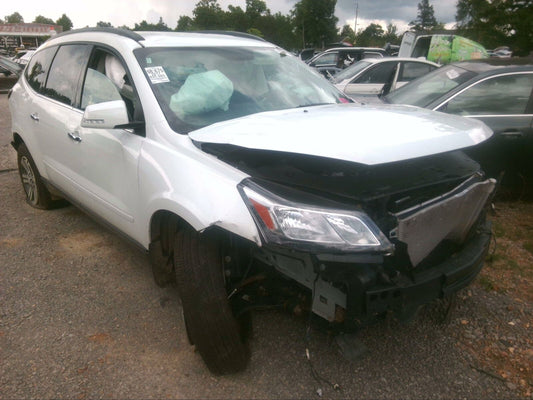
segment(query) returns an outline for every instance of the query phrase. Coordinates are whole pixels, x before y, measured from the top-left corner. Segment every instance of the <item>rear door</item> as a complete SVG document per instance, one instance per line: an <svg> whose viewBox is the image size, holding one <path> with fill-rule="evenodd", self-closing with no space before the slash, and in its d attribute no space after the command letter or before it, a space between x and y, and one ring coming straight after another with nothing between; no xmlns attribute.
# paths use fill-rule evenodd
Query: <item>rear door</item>
<svg viewBox="0 0 533 400"><path fill-rule="evenodd" d="M84 44L74 44L60 46L54 55L44 87L40 89L41 96L36 96L34 103L35 107L31 117L35 122L38 130L36 134L39 141L47 174L52 183L68 194L73 195L73 186L79 181L73 169L77 159L77 147L73 145L71 137L74 116L73 107L79 92L79 83L81 75L87 63L91 46Z"/></svg>

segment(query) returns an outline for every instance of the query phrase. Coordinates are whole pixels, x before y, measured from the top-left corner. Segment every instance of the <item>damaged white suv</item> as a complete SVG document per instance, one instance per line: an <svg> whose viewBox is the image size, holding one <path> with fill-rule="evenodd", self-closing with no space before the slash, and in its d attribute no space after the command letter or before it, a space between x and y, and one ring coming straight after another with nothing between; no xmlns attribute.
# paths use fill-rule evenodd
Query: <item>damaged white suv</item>
<svg viewBox="0 0 533 400"><path fill-rule="evenodd" d="M150 251L154 276L159 286L175 282L180 294L188 336L212 372L227 373L244 369L248 358L246 341L252 309L266 306L305 307L340 331L355 329L389 313L406 318L421 305L453 293L471 282L480 270L491 238L483 211L496 185L494 180L484 178L478 165L459 150L486 140L492 132L480 122L406 106L371 107L352 104L328 82L286 51L259 39L237 34L179 33L152 33L90 28L59 35L39 48L10 94L14 146L17 151L20 174L28 203L37 208L52 208L59 197L66 198Z"/></svg>

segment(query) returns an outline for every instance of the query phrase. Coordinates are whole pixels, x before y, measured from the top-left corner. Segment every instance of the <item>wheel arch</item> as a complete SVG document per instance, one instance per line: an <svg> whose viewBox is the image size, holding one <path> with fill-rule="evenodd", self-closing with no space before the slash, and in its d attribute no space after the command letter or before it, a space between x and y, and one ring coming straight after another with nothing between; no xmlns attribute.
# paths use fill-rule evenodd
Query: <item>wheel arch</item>
<svg viewBox="0 0 533 400"><path fill-rule="evenodd" d="M169 218L176 218L179 224L183 226L187 226L198 232L205 232L217 229L221 230L255 243L260 246L261 242L257 228L247 209L245 213L227 213L225 209L214 212L201 212L201 208L194 204L189 204L187 201L181 202L168 198L162 197L157 200L151 202L147 208L146 218L145 222L141 224L144 228L142 243L148 248L149 244L158 239L162 222ZM184 206L188 204L190 207Z"/></svg>
<svg viewBox="0 0 533 400"><path fill-rule="evenodd" d="M162 233L169 229L167 225L174 225L176 229L187 228L192 229L198 232L204 233L216 231L230 235L240 236L232 232L225 229L217 224L213 224L201 229L198 229L192 224L175 212L167 209L159 209L153 213L152 213L149 224L149 242L151 243L158 240L161 240ZM170 234L174 233L170 227Z"/></svg>
<svg viewBox="0 0 533 400"><path fill-rule="evenodd" d="M13 139L11 143L15 150L18 150L20 144L24 143L24 141L20 135L16 132L14 132L13 135Z"/></svg>
<svg viewBox="0 0 533 400"><path fill-rule="evenodd" d="M11 144L17 152L21 144L25 145L33 159L38 170L40 175L46 180L48 179L48 175L46 169L39 151L40 147L35 138L25 135L24 136L18 131L13 131L13 138Z"/></svg>

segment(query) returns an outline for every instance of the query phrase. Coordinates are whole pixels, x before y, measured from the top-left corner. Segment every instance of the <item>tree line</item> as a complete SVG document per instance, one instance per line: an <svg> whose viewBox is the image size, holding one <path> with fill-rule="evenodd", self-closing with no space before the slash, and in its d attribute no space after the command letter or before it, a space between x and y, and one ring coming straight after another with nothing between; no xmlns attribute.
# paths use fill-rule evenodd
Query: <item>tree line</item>
<svg viewBox="0 0 533 400"><path fill-rule="evenodd" d="M230 30L254 34L287 49L300 49L308 47L322 48L341 41L360 46L374 46L383 47L386 43L399 44L401 38L395 25L389 24L384 28L379 24L373 23L355 33L350 25L344 25L341 29L337 28L338 19L334 14L337 0L299 0L287 16L281 13L272 13L264 0L246 0L244 10L239 6L229 5L227 10L223 10L217 0L200 0L196 4L191 17L183 15L178 18L176 27L172 28L166 25L161 18L154 24L143 20L132 27L120 26L118 28L140 31L172 31ZM533 0L457 0L456 32L479 42L489 49L502 45L510 46L516 55L526 55L533 50ZM411 30L420 33L436 33L444 30L444 24L436 19L432 5L426 0L420 0L417 16L409 24ZM62 25L64 32L72 28L72 21L64 14L54 22L51 18L38 15L33 22ZM24 22L20 14L16 12L4 18L6 23ZM104 27L112 27L111 22L98 21L95 26Z"/></svg>
<svg viewBox="0 0 533 400"><path fill-rule="evenodd" d="M37 23L53 25L58 25L62 26L64 32L72 29L73 25L71 20L66 14L62 14L55 22L53 19L49 18L39 15L34 19L33 23ZM5 17L5 20L0 19L0 23L24 23L24 20L22 16L19 12L14 12L14 13Z"/></svg>

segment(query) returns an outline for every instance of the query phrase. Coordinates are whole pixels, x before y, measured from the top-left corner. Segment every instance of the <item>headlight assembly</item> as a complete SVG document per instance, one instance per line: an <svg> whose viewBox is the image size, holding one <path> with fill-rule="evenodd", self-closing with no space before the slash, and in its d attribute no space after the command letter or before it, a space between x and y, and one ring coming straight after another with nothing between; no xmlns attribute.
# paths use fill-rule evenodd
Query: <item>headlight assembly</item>
<svg viewBox="0 0 533 400"><path fill-rule="evenodd" d="M291 242L345 250L360 251L366 250L385 251L391 249L391 244L370 219L366 214L357 211L323 208L305 204L294 203L271 193L250 181L245 181L239 189L254 219L266 241L280 244Z"/></svg>

